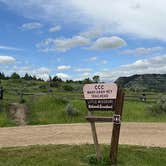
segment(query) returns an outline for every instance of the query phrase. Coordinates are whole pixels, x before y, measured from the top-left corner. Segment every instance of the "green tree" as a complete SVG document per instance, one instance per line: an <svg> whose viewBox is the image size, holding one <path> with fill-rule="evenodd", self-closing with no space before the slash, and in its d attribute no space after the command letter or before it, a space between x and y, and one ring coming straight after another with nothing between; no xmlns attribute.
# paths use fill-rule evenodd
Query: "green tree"
<svg viewBox="0 0 166 166"><path fill-rule="evenodd" d="M19 73L18 75L15 71L11 76L11 79L20 79Z"/></svg>
<svg viewBox="0 0 166 166"><path fill-rule="evenodd" d="M93 76L92 80L93 78L93 82L97 83L100 82L100 77L98 75L94 75L96 76Z"/></svg>
<svg viewBox="0 0 166 166"><path fill-rule="evenodd" d="M92 83L92 80L89 78L85 78L83 81L84 84Z"/></svg>
<svg viewBox="0 0 166 166"><path fill-rule="evenodd" d="M66 80L66 83L73 83L75 81L71 80Z"/></svg>
<svg viewBox="0 0 166 166"><path fill-rule="evenodd" d="M33 79L33 80L37 80L36 76L34 74Z"/></svg>
<svg viewBox="0 0 166 166"><path fill-rule="evenodd" d="M4 73L1 73L0 71L0 79L5 79L5 77Z"/></svg>
<svg viewBox="0 0 166 166"><path fill-rule="evenodd" d="M73 91L74 89L72 86L68 85L64 85L63 88L65 91Z"/></svg>
<svg viewBox="0 0 166 166"><path fill-rule="evenodd" d="M26 80L32 80L33 78L30 74L29 76L27 72L23 78Z"/></svg>
<svg viewBox="0 0 166 166"><path fill-rule="evenodd" d="M54 82L62 82L62 79L57 76L54 76L52 80Z"/></svg>

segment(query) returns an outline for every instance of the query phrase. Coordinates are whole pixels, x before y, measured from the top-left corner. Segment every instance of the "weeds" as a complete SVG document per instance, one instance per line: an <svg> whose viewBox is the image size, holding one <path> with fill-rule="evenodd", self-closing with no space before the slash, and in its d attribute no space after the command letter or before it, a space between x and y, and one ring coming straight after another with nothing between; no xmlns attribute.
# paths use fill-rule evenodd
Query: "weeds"
<svg viewBox="0 0 166 166"><path fill-rule="evenodd" d="M153 115L160 115L164 113L166 113L166 97L164 97L166 96L162 97L158 100L156 104L151 105L148 109L151 113L152 112Z"/></svg>
<svg viewBox="0 0 166 166"><path fill-rule="evenodd" d="M66 106L65 111L66 112L68 116L78 116L80 111L73 106L74 105L70 103Z"/></svg>

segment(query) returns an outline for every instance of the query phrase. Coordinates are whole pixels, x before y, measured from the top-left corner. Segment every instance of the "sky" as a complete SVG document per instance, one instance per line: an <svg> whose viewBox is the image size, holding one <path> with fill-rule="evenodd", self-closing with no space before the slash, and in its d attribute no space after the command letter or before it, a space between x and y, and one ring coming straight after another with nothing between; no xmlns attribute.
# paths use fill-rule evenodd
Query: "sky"
<svg viewBox="0 0 166 166"><path fill-rule="evenodd" d="M87 78L91 78L95 75L99 75L102 81L111 82L122 76L129 76L135 74L144 74L155 73L166 74L166 51L165 47L166 43L166 12L165 8L166 4L165 0L152 1L150 0L101 0L103 1L95 0L46 0L28 0L24 1L20 0L0 0L0 72L4 72L7 76L15 72L19 73L22 77L26 73L42 78L46 80L51 76L57 76L65 80L69 79L80 80Z"/></svg>

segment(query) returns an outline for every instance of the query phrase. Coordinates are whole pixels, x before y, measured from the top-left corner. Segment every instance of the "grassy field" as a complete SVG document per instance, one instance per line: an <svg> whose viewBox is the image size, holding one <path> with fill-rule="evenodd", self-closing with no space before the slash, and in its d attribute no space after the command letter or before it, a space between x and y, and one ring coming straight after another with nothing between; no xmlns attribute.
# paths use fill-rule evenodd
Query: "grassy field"
<svg viewBox="0 0 166 166"><path fill-rule="evenodd" d="M0 126L14 126L15 124L11 118L8 112L8 107L10 103L20 102L20 93L23 92L27 95L23 95L23 99L26 100L24 104L28 106L29 110L27 117L27 123L31 125L38 124L44 124L65 123L69 123L86 122L85 117L87 113L86 105L84 100L81 100L82 96L82 93L78 91L71 92L62 90L63 85L59 88L51 88L53 92L48 94L49 87L47 82L38 81L12 80L3 80L2 83L5 90L4 96L4 100L0 102ZM128 122L166 122L166 113L161 114L157 115L153 115L147 108L153 103L149 102L145 103L143 102L131 100L126 99L124 103L123 121ZM66 111L66 107L69 103L72 104L75 109L77 109L78 115L76 116L72 116L68 115ZM149 98L155 96L159 96L163 94L159 93L149 92L147 96ZM138 94L134 93L135 92L126 91L126 96L131 96L133 95L137 97ZM107 112L103 113L99 112L95 114L112 116L112 112ZM78 84L76 89L82 89L82 84Z"/></svg>
<svg viewBox="0 0 166 166"><path fill-rule="evenodd" d="M81 100L75 100L57 99L53 96L47 97L42 96L44 97L40 98L40 102L36 102L34 99L35 102L31 102L30 111L31 109L29 116L29 124L39 124L60 123L69 123L82 122L86 122L85 117L87 114L87 109L85 103L85 101ZM123 121L128 122L166 122L166 114L161 114L157 116L152 115L150 111L148 111L149 103L138 102L132 101L125 101L124 105L123 120ZM77 109L79 113L78 116L70 116L65 112L65 108L68 102L72 103L75 108ZM99 112L95 112L96 115L103 115L112 116L113 112L103 112L105 113Z"/></svg>
<svg viewBox="0 0 166 166"><path fill-rule="evenodd" d="M69 123L86 122L85 117L87 114L87 109L84 100L79 100L67 98L60 98L55 96L57 95L44 95L40 96L28 96L25 98L26 102L25 104L28 106L29 110L27 114L27 122L29 125L42 124L48 124L65 123ZM124 103L123 120L125 122L166 122L166 113L161 114L157 115L153 115L149 110L148 112L148 107L152 104L150 103L146 103L134 101L125 101ZM0 117L0 126L11 126L15 125L6 109L8 109L6 105L5 101L2 103L1 101L2 108L1 106ZM78 114L77 116L72 116L68 115L66 111L66 107L70 102L76 110L77 108ZM110 112L95 112L96 115L103 115L112 116L113 112L109 111Z"/></svg>
<svg viewBox="0 0 166 166"><path fill-rule="evenodd" d="M0 149L0 166L95 166L93 165L100 166L110 166L109 155L109 146L105 145L101 146L103 156L100 162L95 161L94 153L95 153L93 145L77 145L73 146L69 145L44 145L42 146L17 147L15 148L4 148ZM121 145L119 148L118 159L118 166L164 166L166 162L166 148L152 148L133 146L125 146Z"/></svg>

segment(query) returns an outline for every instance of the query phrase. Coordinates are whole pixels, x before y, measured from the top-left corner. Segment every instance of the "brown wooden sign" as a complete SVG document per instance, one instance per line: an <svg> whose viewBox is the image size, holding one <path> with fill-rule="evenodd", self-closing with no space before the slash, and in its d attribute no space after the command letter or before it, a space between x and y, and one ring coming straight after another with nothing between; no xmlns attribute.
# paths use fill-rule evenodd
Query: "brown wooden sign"
<svg viewBox="0 0 166 166"><path fill-rule="evenodd" d="M83 89L84 95L84 99L85 97L87 107L89 111L104 110L113 110L115 109L115 105L117 94L117 89L118 89L116 84L112 83L101 83L99 84L86 84Z"/></svg>
<svg viewBox="0 0 166 166"><path fill-rule="evenodd" d="M99 161L101 156L100 152L95 124L95 122L113 122L113 126L111 142L110 155L111 164L115 165L117 164L117 160L118 146L120 130L122 113L123 108L124 92L114 83L100 83L98 84L86 84L83 89L84 95L84 96L88 110L88 116L85 118L90 122L91 126L92 134L96 150L96 157ZM109 117L95 116L92 114L97 110L110 110L114 111L114 113L113 117Z"/></svg>

